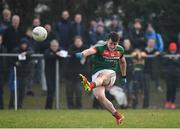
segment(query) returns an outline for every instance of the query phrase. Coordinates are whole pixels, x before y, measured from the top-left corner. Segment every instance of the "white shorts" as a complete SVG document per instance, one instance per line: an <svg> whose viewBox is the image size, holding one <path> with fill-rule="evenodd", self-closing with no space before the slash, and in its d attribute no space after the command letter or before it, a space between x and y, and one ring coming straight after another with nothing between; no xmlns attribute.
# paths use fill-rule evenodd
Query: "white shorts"
<svg viewBox="0 0 180 129"><path fill-rule="evenodd" d="M94 74L92 76L92 81L95 81L97 77L100 73L105 73L110 75L110 81L109 85L106 86L109 87L110 87L114 85L116 78L116 72L114 70L104 69L99 71L98 71Z"/></svg>

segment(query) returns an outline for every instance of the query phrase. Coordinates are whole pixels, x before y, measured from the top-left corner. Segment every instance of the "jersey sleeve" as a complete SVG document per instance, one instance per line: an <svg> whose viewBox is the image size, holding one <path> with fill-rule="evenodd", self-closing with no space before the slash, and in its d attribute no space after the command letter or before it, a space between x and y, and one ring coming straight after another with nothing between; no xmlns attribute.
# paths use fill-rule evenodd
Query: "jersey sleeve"
<svg viewBox="0 0 180 129"><path fill-rule="evenodd" d="M125 52L123 47L119 45L118 46L118 50L121 54L121 57L123 57L124 53Z"/></svg>
<svg viewBox="0 0 180 129"><path fill-rule="evenodd" d="M96 49L97 53L102 53L106 44L105 42L99 42L92 47L95 49Z"/></svg>
<svg viewBox="0 0 180 129"><path fill-rule="evenodd" d="M118 45L118 51L122 52L120 53L123 54L124 54L124 48L122 46Z"/></svg>

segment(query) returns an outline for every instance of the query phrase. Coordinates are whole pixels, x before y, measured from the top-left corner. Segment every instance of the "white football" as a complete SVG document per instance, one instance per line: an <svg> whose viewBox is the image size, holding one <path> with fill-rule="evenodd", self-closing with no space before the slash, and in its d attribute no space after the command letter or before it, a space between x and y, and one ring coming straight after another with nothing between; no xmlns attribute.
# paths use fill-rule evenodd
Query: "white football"
<svg viewBox="0 0 180 129"><path fill-rule="evenodd" d="M33 39L39 42L40 42L44 41L47 37L47 32L45 28L40 26L36 27L35 27L32 32L32 35Z"/></svg>

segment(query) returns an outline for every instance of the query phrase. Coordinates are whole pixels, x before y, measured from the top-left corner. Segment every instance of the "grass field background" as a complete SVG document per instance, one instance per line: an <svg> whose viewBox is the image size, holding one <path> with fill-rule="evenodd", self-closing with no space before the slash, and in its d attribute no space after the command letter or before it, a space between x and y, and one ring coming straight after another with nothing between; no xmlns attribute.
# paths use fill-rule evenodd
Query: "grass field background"
<svg viewBox="0 0 180 129"><path fill-rule="evenodd" d="M110 113L104 110L20 110L16 111L10 110L3 110L5 111L0 111L0 127L3 128L8 127L15 128L13 127L24 128L28 128L32 127L37 128L37 127L42 128L51 128L49 127L58 128L72 128L70 127L79 128L121 128L121 127L125 128L134 127L132 128L139 127L143 127L142 128L146 127L157 128L175 128L180 127L180 110L122 110L122 112L125 117L124 121L122 125L116 125L115 120L111 115Z"/></svg>

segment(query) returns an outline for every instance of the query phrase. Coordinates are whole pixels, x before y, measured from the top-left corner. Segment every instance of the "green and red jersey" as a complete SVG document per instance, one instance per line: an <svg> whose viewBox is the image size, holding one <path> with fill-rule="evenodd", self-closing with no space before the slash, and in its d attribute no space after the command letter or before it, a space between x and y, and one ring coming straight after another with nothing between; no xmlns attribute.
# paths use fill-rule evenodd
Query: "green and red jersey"
<svg viewBox="0 0 180 129"><path fill-rule="evenodd" d="M118 45L114 51L111 51L109 50L106 42L102 42L104 43L97 44L94 46L93 46L96 50L97 52L94 56L93 54L92 61L92 74L93 74L100 70L105 69L110 69L116 71L117 71L117 70L119 66L119 60L122 56L124 53L124 48L122 46Z"/></svg>

